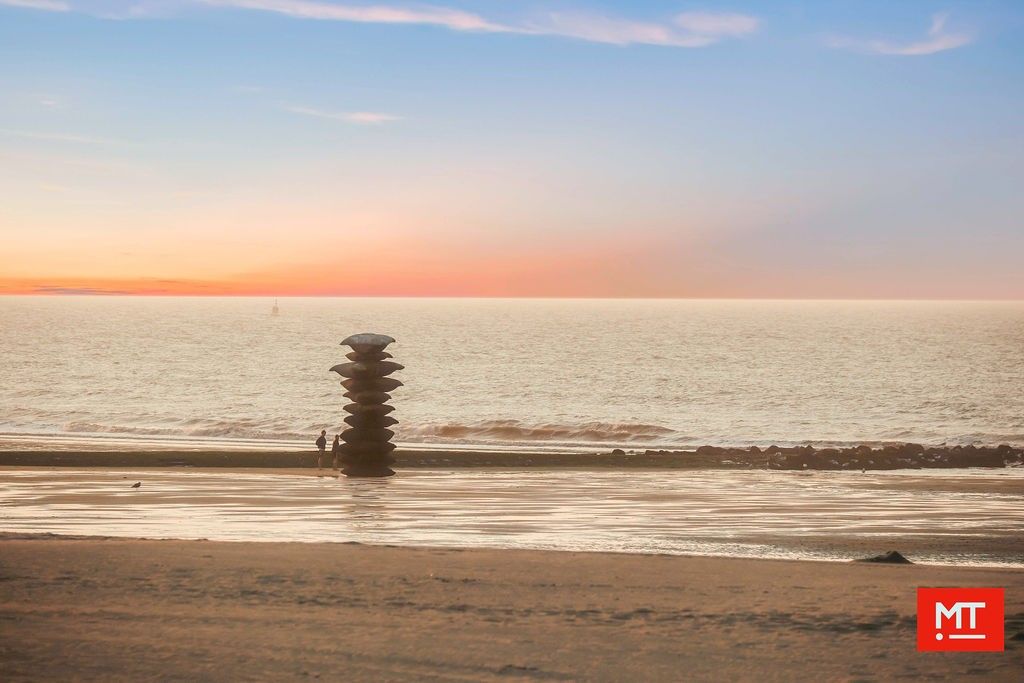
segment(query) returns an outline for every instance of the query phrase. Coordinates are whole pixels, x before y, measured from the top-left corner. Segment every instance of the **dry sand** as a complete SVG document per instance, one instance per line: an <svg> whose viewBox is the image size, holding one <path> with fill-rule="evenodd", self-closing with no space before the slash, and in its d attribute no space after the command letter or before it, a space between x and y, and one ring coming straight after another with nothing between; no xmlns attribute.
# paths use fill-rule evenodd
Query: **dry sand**
<svg viewBox="0 0 1024 683"><path fill-rule="evenodd" d="M536 551L423 549L331 544L235 543L96 539L9 535L0 540L0 680L405 680L428 681L529 680L886 680L927 677L1020 680L1024 667L1024 570L876 565ZM998 653L917 653L915 647L915 587L923 585L1006 586L1007 652Z"/></svg>

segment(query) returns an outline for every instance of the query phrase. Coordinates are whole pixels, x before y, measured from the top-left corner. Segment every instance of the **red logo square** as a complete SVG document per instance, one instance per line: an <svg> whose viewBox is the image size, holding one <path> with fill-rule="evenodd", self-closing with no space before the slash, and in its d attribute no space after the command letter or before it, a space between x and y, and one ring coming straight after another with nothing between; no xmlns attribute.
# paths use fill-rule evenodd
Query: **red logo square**
<svg viewBox="0 0 1024 683"><path fill-rule="evenodd" d="M928 588L918 587L917 592L917 647L919 651L1004 651L1004 588Z"/></svg>

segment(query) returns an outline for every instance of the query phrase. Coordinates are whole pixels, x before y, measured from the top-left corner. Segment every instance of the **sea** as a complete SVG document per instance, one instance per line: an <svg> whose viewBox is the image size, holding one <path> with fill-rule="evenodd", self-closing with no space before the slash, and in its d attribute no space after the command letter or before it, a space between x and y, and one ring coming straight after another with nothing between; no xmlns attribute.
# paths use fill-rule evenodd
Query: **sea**
<svg viewBox="0 0 1024 683"><path fill-rule="evenodd" d="M274 299L98 296L0 296L0 448L128 449L141 447L187 449L307 449L321 430L341 431L345 391L330 367L345 360L341 339L358 332L385 333L398 340L389 349L406 368L395 375L405 385L393 392L396 441L410 448L521 449L535 450L682 449L706 444L728 446L885 444L890 442L1024 446L1024 302L338 298L283 298L273 315Z"/></svg>

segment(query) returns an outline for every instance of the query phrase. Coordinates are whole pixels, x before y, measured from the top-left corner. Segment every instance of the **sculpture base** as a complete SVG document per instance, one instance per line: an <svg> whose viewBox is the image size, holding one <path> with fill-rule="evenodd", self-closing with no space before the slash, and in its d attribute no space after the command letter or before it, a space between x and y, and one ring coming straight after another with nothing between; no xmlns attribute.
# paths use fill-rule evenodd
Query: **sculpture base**
<svg viewBox="0 0 1024 683"><path fill-rule="evenodd" d="M341 471L344 476L358 478L381 477L387 477L395 475L395 471L385 464L347 464Z"/></svg>

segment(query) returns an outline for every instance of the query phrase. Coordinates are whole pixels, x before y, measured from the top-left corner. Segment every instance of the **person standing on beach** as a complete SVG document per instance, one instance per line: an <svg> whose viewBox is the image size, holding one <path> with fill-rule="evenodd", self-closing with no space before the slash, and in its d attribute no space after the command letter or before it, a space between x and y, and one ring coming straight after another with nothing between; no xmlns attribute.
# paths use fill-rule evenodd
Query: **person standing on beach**
<svg viewBox="0 0 1024 683"><path fill-rule="evenodd" d="M338 467L338 463L340 452L340 434L336 434L333 439L332 446L332 452L333 460L332 469L337 471Z"/></svg>
<svg viewBox="0 0 1024 683"><path fill-rule="evenodd" d="M322 464L325 453L326 443L326 430L322 430L319 437L315 441L318 451L317 465L318 469L322 469Z"/></svg>

